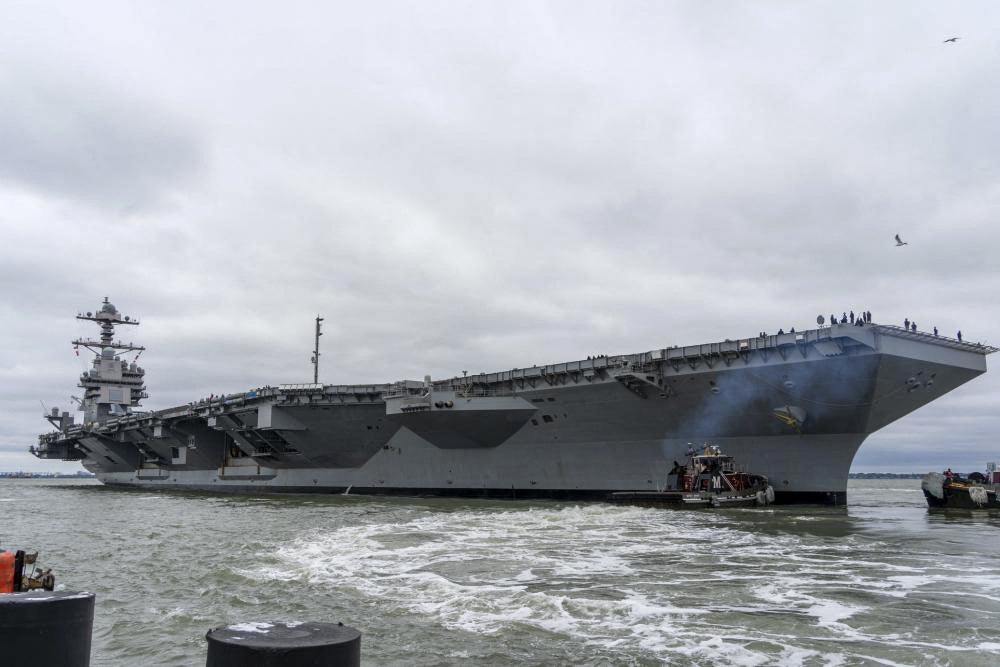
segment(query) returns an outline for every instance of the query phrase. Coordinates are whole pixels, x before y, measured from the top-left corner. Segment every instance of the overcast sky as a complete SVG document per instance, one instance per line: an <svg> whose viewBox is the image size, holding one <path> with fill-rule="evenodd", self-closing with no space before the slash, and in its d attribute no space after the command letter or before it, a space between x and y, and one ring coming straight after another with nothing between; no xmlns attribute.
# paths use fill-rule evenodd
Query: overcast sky
<svg viewBox="0 0 1000 667"><path fill-rule="evenodd" d="M251 3L5 2L0 37L0 469L75 470L77 465L38 461L24 451L46 427L39 401L66 409L89 355L74 356L69 340L97 329L72 317L97 307L104 294L143 325L121 333L150 348L144 355L151 410L258 385L311 380L312 317L326 316L321 380L348 383L452 375L719 340L813 324L817 314L870 308L876 321L913 321L997 344L1000 229L1000 5L995 2L503 2ZM994 371L868 438L854 470L968 469L1000 457L1000 372ZM894 248L895 232L911 244Z"/></svg>

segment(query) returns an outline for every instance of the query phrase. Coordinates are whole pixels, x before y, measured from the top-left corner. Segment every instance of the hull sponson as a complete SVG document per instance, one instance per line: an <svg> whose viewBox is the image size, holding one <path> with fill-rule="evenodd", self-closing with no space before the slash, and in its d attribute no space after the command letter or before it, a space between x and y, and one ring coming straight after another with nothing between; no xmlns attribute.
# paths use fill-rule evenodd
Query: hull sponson
<svg viewBox="0 0 1000 667"><path fill-rule="evenodd" d="M681 348L447 380L427 387L417 384L280 388L131 417L99 427L99 445L109 441L134 448L145 472L142 480L131 462L108 464L95 454L85 461L108 484L232 491L360 492L385 494L579 498L602 497L611 491L654 490L662 486L673 460L682 461L689 442L718 444L748 470L769 476L780 501L843 502L851 461L868 434L936 399L986 370L985 356L991 349L883 327L836 326L823 330ZM42 437L38 454L58 456L74 449L65 443L93 440L94 429ZM193 435L198 446L177 465L161 457ZM435 395L453 397L462 410L436 407ZM516 410L495 429L501 404L516 405ZM244 455L235 462L227 460L235 444ZM219 474L237 463L246 474ZM402 404L422 411L400 413Z"/></svg>
<svg viewBox="0 0 1000 667"><path fill-rule="evenodd" d="M438 447L449 449L461 449L499 446L515 435L538 411L538 406L519 396L485 397L463 397L456 392L435 392L433 403L418 397L414 398L390 399L386 400L386 410L389 419L413 432ZM404 411L415 408L413 412Z"/></svg>
<svg viewBox="0 0 1000 667"><path fill-rule="evenodd" d="M294 422L294 429L275 427L264 429L277 435L279 439L271 438L277 454L268 458L267 465L276 468L352 468L361 466L388 443L400 428L386 418L384 405L372 403L364 404L355 403L344 405L293 405L281 409L285 416Z"/></svg>

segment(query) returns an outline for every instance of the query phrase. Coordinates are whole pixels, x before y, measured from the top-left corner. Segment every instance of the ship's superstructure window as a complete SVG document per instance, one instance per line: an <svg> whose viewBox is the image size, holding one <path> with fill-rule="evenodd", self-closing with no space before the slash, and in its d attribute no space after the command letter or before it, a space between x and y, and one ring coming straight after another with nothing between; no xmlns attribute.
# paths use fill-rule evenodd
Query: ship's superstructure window
<svg viewBox="0 0 1000 667"><path fill-rule="evenodd" d="M545 423L550 423L553 421L553 417L550 415L543 415L542 418Z"/></svg>

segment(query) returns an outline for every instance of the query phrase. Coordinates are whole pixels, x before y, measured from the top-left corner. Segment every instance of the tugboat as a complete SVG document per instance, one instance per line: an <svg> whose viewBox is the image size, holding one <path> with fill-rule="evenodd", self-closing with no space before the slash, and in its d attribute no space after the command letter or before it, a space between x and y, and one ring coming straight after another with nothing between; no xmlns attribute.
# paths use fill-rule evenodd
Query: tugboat
<svg viewBox="0 0 1000 667"><path fill-rule="evenodd" d="M996 462L987 463L987 474L974 472L964 476L959 473L953 473L950 468L943 473L931 472L923 477L921 487L930 509L955 509L1000 511L1000 473Z"/></svg>
<svg viewBox="0 0 1000 667"><path fill-rule="evenodd" d="M699 455L691 445L688 450L689 460L685 466L675 462L668 475L666 485L662 490L617 492L610 494L609 501L616 503L646 506L669 507L711 508L741 506L763 506L774 502L774 491L766 477L748 472L739 468L733 457L722 453L719 447L706 443Z"/></svg>

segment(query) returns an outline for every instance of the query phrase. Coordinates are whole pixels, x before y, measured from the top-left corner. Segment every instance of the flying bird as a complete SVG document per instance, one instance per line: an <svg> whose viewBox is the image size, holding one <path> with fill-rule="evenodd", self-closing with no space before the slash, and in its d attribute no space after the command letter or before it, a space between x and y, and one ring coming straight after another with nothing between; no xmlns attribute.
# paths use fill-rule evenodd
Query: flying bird
<svg viewBox="0 0 1000 667"><path fill-rule="evenodd" d="M896 246L898 247L906 245L908 245L908 243L901 240L899 233L895 235Z"/></svg>
<svg viewBox="0 0 1000 667"><path fill-rule="evenodd" d="M943 43L957 43L957 41L961 38L959 37L952 37L947 39L943 40Z"/></svg>

